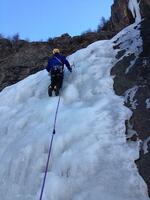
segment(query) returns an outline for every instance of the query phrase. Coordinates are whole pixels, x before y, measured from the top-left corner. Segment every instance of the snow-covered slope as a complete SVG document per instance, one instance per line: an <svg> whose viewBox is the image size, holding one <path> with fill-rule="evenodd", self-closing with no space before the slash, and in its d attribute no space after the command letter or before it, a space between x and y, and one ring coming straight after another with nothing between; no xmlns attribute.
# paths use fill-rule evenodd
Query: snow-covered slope
<svg viewBox="0 0 150 200"><path fill-rule="evenodd" d="M115 55L116 53L113 49L113 40L108 41L101 41L94 43L86 48L79 51L69 57L70 62L74 62L76 67L71 75L67 72L64 83L56 129L56 134L54 139L52 155L44 193L44 200L148 200L146 185L139 175L136 167L134 161L138 156L138 144L132 143L126 143L125 132L125 120L129 118L131 113L127 108L123 106L123 99L115 95L113 88L113 80L110 74L110 69L116 61ZM33 200L38 199L41 185L48 151L49 139L51 135L55 111L58 97L49 98L47 94L47 89L49 82L49 77L46 71L41 71L8 88L4 89L0 94L0 164L0 200ZM115 37L115 39L125 33L125 29L124 32Z"/></svg>

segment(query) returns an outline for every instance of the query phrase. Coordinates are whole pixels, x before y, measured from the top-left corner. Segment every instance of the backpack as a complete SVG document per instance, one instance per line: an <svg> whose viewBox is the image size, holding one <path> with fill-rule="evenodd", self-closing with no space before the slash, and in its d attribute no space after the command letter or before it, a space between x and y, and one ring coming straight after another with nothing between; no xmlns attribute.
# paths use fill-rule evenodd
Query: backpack
<svg viewBox="0 0 150 200"><path fill-rule="evenodd" d="M58 58L55 56L53 57L57 60L58 60L61 65L57 65L53 66L53 67L51 71L52 74L56 74L63 73L64 65L62 61Z"/></svg>

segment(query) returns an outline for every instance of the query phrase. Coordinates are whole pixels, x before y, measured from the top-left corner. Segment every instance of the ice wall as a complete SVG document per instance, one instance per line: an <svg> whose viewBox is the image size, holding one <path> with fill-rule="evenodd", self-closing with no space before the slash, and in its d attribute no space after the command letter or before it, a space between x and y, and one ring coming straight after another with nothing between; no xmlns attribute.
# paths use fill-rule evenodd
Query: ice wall
<svg viewBox="0 0 150 200"><path fill-rule="evenodd" d="M137 23L141 21L140 7L139 6L140 2L137 2L137 0L129 0L128 6L131 11L134 18L135 18L135 22L137 22Z"/></svg>

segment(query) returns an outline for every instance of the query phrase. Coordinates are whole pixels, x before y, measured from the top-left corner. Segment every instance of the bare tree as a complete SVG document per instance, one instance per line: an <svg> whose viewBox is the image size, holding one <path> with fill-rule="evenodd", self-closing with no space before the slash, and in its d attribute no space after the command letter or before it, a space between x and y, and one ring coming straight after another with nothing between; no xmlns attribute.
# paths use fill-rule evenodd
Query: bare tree
<svg viewBox="0 0 150 200"><path fill-rule="evenodd" d="M16 33L13 37L12 35L12 40L13 42L17 42L20 38L19 33Z"/></svg>
<svg viewBox="0 0 150 200"><path fill-rule="evenodd" d="M81 33L81 35L85 35L89 33L92 33L93 32L92 29L89 28L89 29Z"/></svg>
<svg viewBox="0 0 150 200"><path fill-rule="evenodd" d="M100 32L103 27L104 27L107 22L107 21L103 16L100 21L100 23L97 28L97 32Z"/></svg>
<svg viewBox="0 0 150 200"><path fill-rule="evenodd" d="M3 33L2 35L0 32L0 39L4 39Z"/></svg>

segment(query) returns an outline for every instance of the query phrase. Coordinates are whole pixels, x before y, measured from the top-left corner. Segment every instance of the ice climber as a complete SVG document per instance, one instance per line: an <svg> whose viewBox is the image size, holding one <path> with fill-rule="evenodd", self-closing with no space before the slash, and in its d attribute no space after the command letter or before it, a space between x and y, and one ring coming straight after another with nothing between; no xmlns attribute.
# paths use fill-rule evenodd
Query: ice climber
<svg viewBox="0 0 150 200"><path fill-rule="evenodd" d="M53 49L53 54L48 60L48 64L46 68L46 70L50 73L51 79L51 83L48 88L48 92L49 96L52 96L52 92L54 91L56 96L58 96L63 83L64 71L64 64L67 67L70 72L72 72L72 68L71 68L70 64L66 58L66 57L60 54L60 50L56 48L57 49Z"/></svg>

